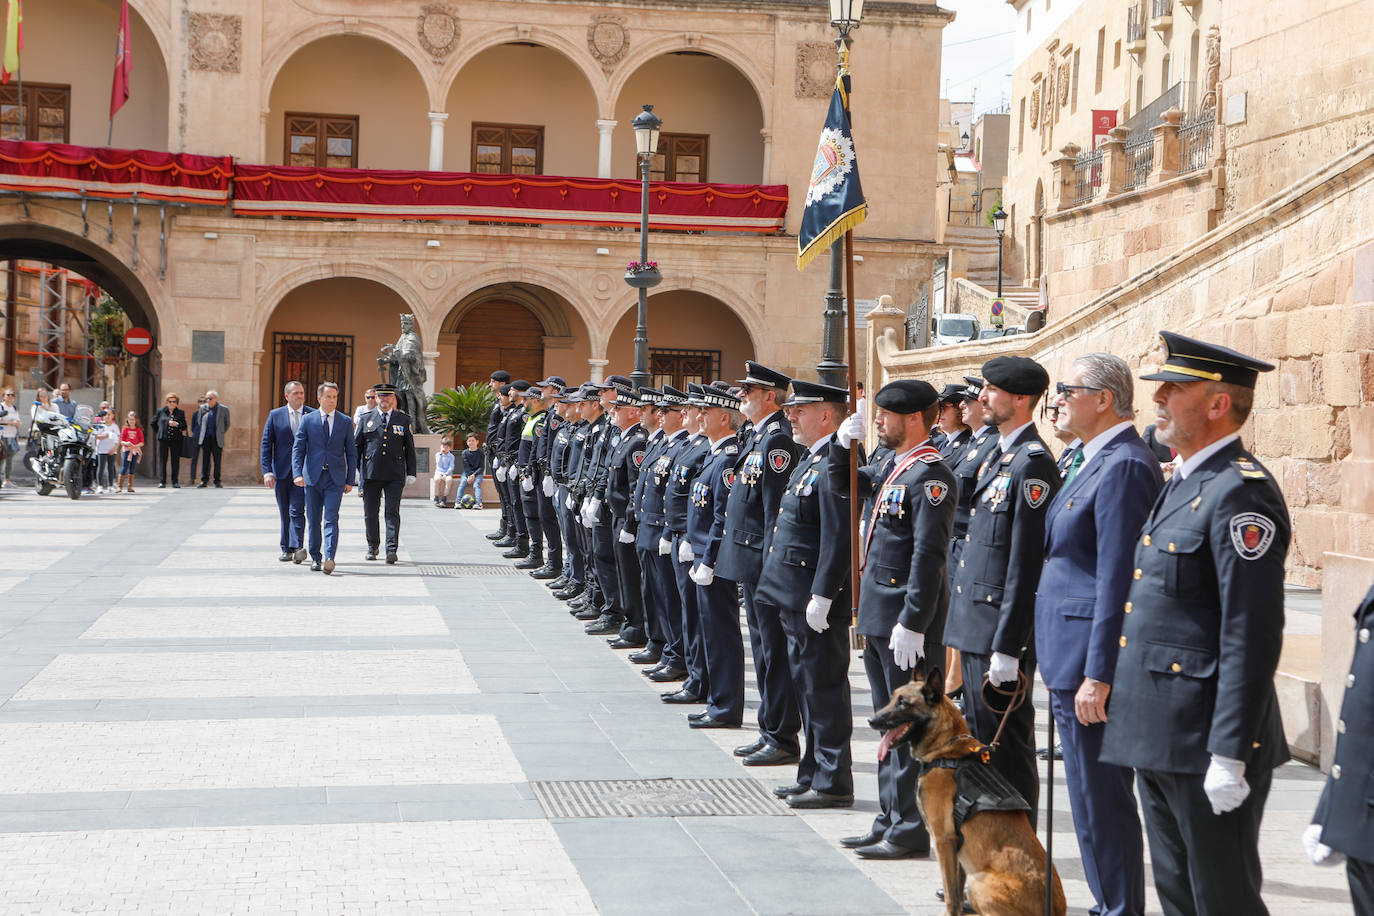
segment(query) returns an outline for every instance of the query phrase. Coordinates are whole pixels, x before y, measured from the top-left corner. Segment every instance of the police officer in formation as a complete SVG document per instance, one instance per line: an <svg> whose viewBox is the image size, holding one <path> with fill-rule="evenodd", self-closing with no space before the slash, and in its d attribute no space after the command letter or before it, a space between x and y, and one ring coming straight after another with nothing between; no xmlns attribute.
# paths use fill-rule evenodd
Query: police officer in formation
<svg viewBox="0 0 1374 916"><path fill-rule="evenodd" d="M891 381L872 398L878 450L863 454L870 418L845 412L846 393L749 362L742 381L639 391L623 375L555 393L571 419L551 434L547 470L566 556L550 586L595 633L613 635L655 681L679 683L662 701L705 707L687 716L693 728L739 728L745 715L742 602L760 695L757 740L735 749L747 765L797 765L795 781L774 790L794 808L844 807L853 804L848 666L849 501L861 501L859 631L875 709L917 670L944 667L951 647L967 724L1037 821L1039 787L1030 692L1039 655L1060 734L1084 869L1097 914L1134 914L1143 911L1143 857L1131 785L1138 792L1159 897L1167 914L1267 913L1259 894L1258 830L1274 767L1289 759L1273 687L1283 627L1283 570L1291 528L1279 486L1239 441L1259 373L1274 367L1223 347L1163 331L1164 366L1142 378L1160 383L1154 396L1158 438L1180 461L1168 485L1134 425L1133 384L1125 362L1102 353L1076 359L1054 393L1061 428L1079 442L1059 467L1033 421L1050 376L1033 360L1003 355L941 391L918 379ZM1314 861L1346 860L1358 912L1370 914L1374 865L1368 797L1374 650L1364 650L1374 615L1373 591L1357 613L1358 642L1332 776L1304 841ZM928 856L929 839L916 802L916 770L905 747L880 747L878 814L869 833L840 841L868 859ZM499 471L512 457L511 416L524 414L517 398L493 411L490 447ZM853 450L860 467L859 492L850 493L848 467ZM512 512L506 539L519 546L518 514Z"/></svg>
<svg viewBox="0 0 1374 916"><path fill-rule="evenodd" d="M509 389L510 375L506 370L495 370L491 375L488 384L489 389L497 396L492 408L483 445L486 463L495 475L501 444L504 414L510 403ZM495 541L503 541L509 532L512 524L508 513L507 498L504 488L498 484L496 488L501 509L500 521L497 530L486 535L487 539Z"/></svg>
<svg viewBox="0 0 1374 916"><path fill-rule="evenodd" d="M381 540L379 513L383 504L386 525L385 562L394 565L398 559L401 497L405 487L416 480L416 459L411 418L396 408L396 388L383 382L374 387L379 406L361 416L355 435L355 446L358 457L367 544L366 560L377 560Z"/></svg>

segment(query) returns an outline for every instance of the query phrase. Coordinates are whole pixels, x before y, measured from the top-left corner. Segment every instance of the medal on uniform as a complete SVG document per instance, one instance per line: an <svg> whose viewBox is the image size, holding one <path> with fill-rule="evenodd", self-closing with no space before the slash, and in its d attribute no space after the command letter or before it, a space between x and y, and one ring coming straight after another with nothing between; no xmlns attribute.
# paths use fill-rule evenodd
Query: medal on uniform
<svg viewBox="0 0 1374 916"><path fill-rule="evenodd" d="M763 459L761 454L757 452L751 452L746 458L742 470L741 476L744 483L748 486L754 485L762 475L762 463Z"/></svg>
<svg viewBox="0 0 1374 916"><path fill-rule="evenodd" d="M809 469L803 476L797 490L798 495L804 496L808 496L812 495L814 488L814 484L818 479L819 475L817 471L813 469Z"/></svg>

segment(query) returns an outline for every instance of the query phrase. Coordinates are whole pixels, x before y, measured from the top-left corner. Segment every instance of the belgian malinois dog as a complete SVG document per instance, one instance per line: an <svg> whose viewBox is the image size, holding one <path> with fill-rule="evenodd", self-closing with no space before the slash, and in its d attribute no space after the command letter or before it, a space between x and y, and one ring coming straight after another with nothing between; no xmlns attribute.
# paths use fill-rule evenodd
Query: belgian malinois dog
<svg viewBox="0 0 1374 916"><path fill-rule="evenodd" d="M941 872L947 916L960 914L966 875L968 900L981 916L1043 916L1045 896L1046 852L1022 810L976 810L956 827L955 805L959 787L957 766L987 768L971 775L978 779L989 778L985 747L972 736L961 713L945 695L943 673L935 668L921 681L914 679L896 690L890 702L868 720L871 727L883 732L879 752L880 761L894 747L907 743L914 758L922 764L918 787L918 805L937 852ZM1052 916L1064 916L1067 906L1058 874L1053 872Z"/></svg>

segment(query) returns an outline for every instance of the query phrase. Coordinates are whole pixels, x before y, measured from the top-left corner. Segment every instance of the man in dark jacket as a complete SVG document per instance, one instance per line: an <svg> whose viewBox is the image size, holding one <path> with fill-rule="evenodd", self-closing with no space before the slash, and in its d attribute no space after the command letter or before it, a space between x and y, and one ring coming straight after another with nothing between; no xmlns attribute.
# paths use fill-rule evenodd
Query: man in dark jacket
<svg viewBox="0 0 1374 916"><path fill-rule="evenodd" d="M381 538L378 514L384 499L386 528L386 564L397 563L400 519L400 503L404 487L416 480L416 461L411 418L396 408L396 389L390 384L383 383L374 386L379 406L360 418L360 428L355 431L355 444L363 495L363 507L368 547L366 560L377 559Z"/></svg>

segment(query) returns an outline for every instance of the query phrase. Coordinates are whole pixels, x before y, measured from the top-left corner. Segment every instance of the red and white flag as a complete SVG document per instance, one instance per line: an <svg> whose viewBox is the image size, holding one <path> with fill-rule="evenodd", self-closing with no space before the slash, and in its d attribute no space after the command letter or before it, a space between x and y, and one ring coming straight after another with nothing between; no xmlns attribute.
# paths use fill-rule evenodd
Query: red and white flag
<svg viewBox="0 0 1374 916"><path fill-rule="evenodd" d="M128 0L123 0L121 9L120 26L117 40L110 109L110 120L129 98L132 67Z"/></svg>

